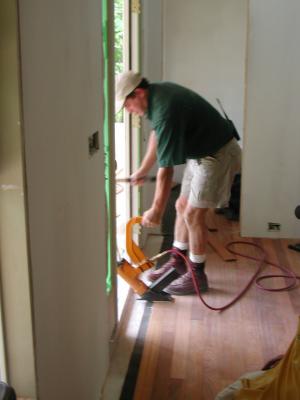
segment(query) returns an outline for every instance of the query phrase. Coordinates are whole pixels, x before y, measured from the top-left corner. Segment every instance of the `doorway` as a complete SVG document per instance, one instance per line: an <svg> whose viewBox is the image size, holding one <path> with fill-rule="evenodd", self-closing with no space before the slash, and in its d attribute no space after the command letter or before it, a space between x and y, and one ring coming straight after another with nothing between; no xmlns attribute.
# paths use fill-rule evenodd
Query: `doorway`
<svg viewBox="0 0 300 400"><path fill-rule="evenodd" d="M114 0L114 26L115 44L114 48L115 62L114 68L115 76L129 69L139 71L139 21L140 7L137 7L128 0ZM139 162L139 146L137 145L140 134L137 121L122 110L115 117L115 139L114 137L115 149L116 179L127 177L136 169ZM126 224L130 217L139 213L138 208L139 204L140 190L137 188L133 188L127 183L120 183L116 182L116 234L117 256L117 261L127 257L125 232ZM118 276L117 282L118 318L120 319L124 305L126 301L129 290L129 285ZM133 137L138 139L133 141Z"/></svg>

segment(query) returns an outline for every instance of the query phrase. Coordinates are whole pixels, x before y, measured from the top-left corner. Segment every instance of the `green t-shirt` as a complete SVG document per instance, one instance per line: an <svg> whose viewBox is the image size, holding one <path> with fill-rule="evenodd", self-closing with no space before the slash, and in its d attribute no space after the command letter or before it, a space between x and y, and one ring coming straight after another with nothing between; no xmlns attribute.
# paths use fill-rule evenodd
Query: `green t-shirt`
<svg viewBox="0 0 300 400"><path fill-rule="evenodd" d="M147 116L151 123L152 127L155 131L157 139L157 159L160 167L165 167L177 165L185 163L187 159L197 159L214 154L222 147L233 138L232 126L220 115L218 111L203 98L199 95L191 90L170 82L150 83L149 90L148 105Z"/></svg>

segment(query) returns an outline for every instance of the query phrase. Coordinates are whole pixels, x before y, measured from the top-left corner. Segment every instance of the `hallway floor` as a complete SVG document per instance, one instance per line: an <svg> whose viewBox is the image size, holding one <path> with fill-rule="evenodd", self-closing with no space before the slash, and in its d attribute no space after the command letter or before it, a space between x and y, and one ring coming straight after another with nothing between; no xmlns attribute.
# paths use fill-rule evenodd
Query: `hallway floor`
<svg viewBox="0 0 300 400"><path fill-rule="evenodd" d="M265 292L253 285L241 300L223 312L212 311L205 307L197 296L177 296L174 303L159 303L147 304L136 301L132 304L134 317L134 307L138 307L140 325L136 330L137 336L133 341L127 354L131 358L126 361L122 348L118 344L114 357L115 362L122 360L123 365L122 378L118 369L112 369L111 380L116 379L116 371L121 392L110 397L107 390L104 400L213 400L217 393L244 373L261 369L264 364L272 358L286 351L296 332L300 310L299 288L282 292ZM257 268L257 262L238 256L235 262L226 262L209 246L207 264L207 273L211 289L204 297L208 304L218 307L227 303L245 286ZM220 215L211 215L209 226L217 228L218 232L211 233L222 245L234 240L249 241L263 246L269 260L293 269L300 276L300 254L287 248L288 244L297 242L290 240L253 239L239 237L239 223L229 221ZM285 277L263 281L264 286L271 288L286 286L289 282ZM250 246L236 245L236 250L254 256L259 256L258 250ZM282 274L277 268L265 266L263 274ZM126 341L126 332L124 328L120 343Z"/></svg>

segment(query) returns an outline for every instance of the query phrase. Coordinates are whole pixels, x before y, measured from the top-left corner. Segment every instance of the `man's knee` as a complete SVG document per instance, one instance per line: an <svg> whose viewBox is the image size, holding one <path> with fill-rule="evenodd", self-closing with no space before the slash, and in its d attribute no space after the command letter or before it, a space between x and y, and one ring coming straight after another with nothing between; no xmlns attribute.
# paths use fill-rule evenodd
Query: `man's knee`
<svg viewBox="0 0 300 400"><path fill-rule="evenodd" d="M189 226L192 226L197 225L197 226L206 224L205 223L205 217L208 210L208 208L196 208L189 205L187 205L184 212L184 219Z"/></svg>
<svg viewBox="0 0 300 400"><path fill-rule="evenodd" d="M175 206L177 213L183 215L185 211L185 209L187 205L187 198L183 196L180 196L177 200L175 204Z"/></svg>

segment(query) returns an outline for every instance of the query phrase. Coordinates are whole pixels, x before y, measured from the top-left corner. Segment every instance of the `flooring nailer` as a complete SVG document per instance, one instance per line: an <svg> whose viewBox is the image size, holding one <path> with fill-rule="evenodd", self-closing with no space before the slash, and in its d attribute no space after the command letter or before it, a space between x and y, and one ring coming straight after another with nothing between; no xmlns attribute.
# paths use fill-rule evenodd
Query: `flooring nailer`
<svg viewBox="0 0 300 400"><path fill-rule="evenodd" d="M148 287L141 279L139 279L140 274L153 267L156 260L170 251L167 251L160 253L150 258L146 258L143 252L132 239L133 233L133 225L141 223L143 217L134 217L127 222L126 229L126 250L131 262L131 263L124 259L119 262L117 272L132 288L140 297L141 300L146 300L151 302L158 301L174 301L171 295L163 291L164 288L170 284L173 280L177 279L180 275L175 268L172 268Z"/></svg>

